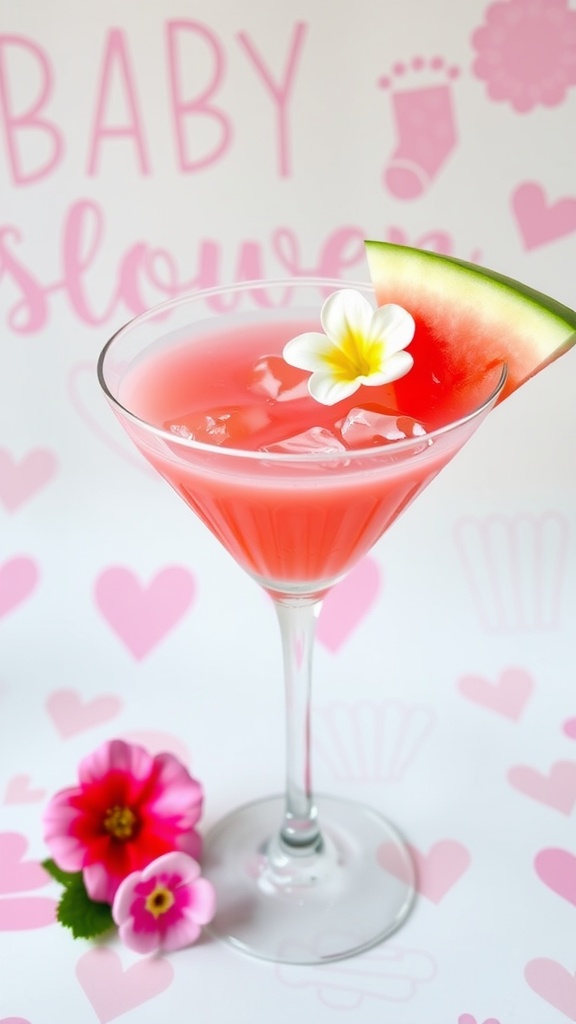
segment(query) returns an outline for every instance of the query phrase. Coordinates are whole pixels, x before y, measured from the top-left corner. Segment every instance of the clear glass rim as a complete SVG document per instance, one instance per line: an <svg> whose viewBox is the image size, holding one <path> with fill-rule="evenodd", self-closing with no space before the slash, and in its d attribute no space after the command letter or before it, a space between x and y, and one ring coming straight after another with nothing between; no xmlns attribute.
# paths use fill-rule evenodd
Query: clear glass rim
<svg viewBox="0 0 576 1024"><path fill-rule="evenodd" d="M216 446L176 435L141 418L123 405L111 392L107 385L104 364L109 351L117 341L135 327L179 307L226 294L284 287L351 288L374 294L374 287L367 281L362 282L302 276L298 278L276 279L257 279L188 293L155 305L124 323L110 338L101 351L97 363L97 375L100 386L113 407L139 427L174 446L204 454L266 462L281 465L349 462L384 453L403 453L421 449L423 443L436 440L459 429L475 419L494 404L505 385L508 374L507 364L502 362L500 376L496 385L487 397L474 409L457 419L416 437L387 444L335 452L281 453Z"/></svg>

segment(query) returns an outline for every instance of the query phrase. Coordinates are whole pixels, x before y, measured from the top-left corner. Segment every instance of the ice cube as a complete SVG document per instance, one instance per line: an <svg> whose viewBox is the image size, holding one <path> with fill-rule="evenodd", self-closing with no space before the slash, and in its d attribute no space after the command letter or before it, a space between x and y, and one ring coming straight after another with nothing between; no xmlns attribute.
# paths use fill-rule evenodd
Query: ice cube
<svg viewBox="0 0 576 1024"><path fill-rule="evenodd" d="M280 441L261 448L260 450L270 453L298 454L319 453L333 453L347 450L345 445L326 427L315 426L303 432L286 438Z"/></svg>
<svg viewBox="0 0 576 1024"><path fill-rule="evenodd" d="M193 435L189 429L182 424L176 424L172 423L169 427L170 432L178 436L188 440L193 439Z"/></svg>
<svg viewBox="0 0 576 1024"><path fill-rule="evenodd" d="M278 402L284 402L303 398L308 395L307 381L308 377L303 371L289 365L281 356L270 355L261 358L254 366L252 380L249 386L249 390L257 394L261 394Z"/></svg>
<svg viewBox="0 0 576 1024"><path fill-rule="evenodd" d="M167 421L165 428L175 435L185 439L219 446L245 442L247 438L264 428L270 422L266 408L262 406L240 406L219 408L195 412L180 418L178 422Z"/></svg>
<svg viewBox="0 0 576 1024"><path fill-rule="evenodd" d="M424 436L427 432L422 425L410 417L382 407L356 407L349 411L346 417L334 424L346 444L350 449L377 446L398 441Z"/></svg>

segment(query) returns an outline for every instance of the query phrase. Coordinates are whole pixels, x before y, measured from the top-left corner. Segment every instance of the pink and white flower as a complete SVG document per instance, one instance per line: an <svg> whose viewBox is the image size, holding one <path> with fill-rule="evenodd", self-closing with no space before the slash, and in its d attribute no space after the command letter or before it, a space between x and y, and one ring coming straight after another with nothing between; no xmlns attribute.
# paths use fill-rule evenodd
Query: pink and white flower
<svg viewBox="0 0 576 1024"><path fill-rule="evenodd" d="M135 871L122 881L115 895L112 912L115 923L119 926L119 936L126 946L140 953L150 953L156 951L173 951L192 944L200 935L201 927L213 918L215 910L215 898L214 889L210 882L200 876L200 867L194 859L183 853L174 852L165 854L150 864L142 871Z"/></svg>
<svg viewBox="0 0 576 1024"><path fill-rule="evenodd" d="M153 757L142 747L119 740L111 740L80 762L78 786L61 790L50 801L44 813L45 840L58 867L65 872L82 872L87 892L92 900L111 904L122 880L145 867L159 857L176 849L198 860L201 853L201 838L195 828L201 814L203 796L202 787L173 755L165 753Z"/></svg>

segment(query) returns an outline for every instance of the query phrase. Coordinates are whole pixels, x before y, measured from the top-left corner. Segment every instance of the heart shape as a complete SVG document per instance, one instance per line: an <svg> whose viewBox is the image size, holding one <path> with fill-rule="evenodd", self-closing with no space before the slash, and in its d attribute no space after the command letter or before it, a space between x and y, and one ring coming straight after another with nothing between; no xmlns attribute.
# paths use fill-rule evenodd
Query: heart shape
<svg viewBox="0 0 576 1024"><path fill-rule="evenodd" d="M0 1019L0 1024L30 1024L29 1020L19 1017L8 1017Z"/></svg>
<svg viewBox="0 0 576 1024"><path fill-rule="evenodd" d="M568 1016L570 1020L576 1020L576 975L571 973L560 964L550 958L537 958L527 964L524 972L526 981L533 991L552 1006Z"/></svg>
<svg viewBox="0 0 576 1024"><path fill-rule="evenodd" d="M565 721L563 725L563 731L568 737L572 739L576 739L576 718L572 718Z"/></svg>
<svg viewBox="0 0 576 1024"><path fill-rule="evenodd" d="M53 453L44 449L36 449L27 453L20 461L16 461L6 449L0 449L0 500L9 512L13 512L46 485L56 473L58 466L57 460Z"/></svg>
<svg viewBox="0 0 576 1024"><path fill-rule="evenodd" d="M532 798L567 815L571 812L576 803L576 763L571 761L559 761L552 765L548 777L528 766L515 766L509 770L508 779L512 786Z"/></svg>
<svg viewBox="0 0 576 1024"><path fill-rule="evenodd" d="M0 833L0 862L2 869L0 873L0 893L11 893L40 888L48 884L50 880L49 876L37 861L26 861L22 859L28 848L28 841L23 834L12 832Z"/></svg>
<svg viewBox="0 0 576 1024"><path fill-rule="evenodd" d="M49 926L56 923L57 902L52 899L43 897L27 897L7 897L0 900L0 932L33 930Z"/></svg>
<svg viewBox="0 0 576 1024"><path fill-rule="evenodd" d="M521 235L526 249L532 249L576 231L576 198L570 197L562 198L549 206L543 187L535 182L527 182L517 187L512 196L512 206Z"/></svg>
<svg viewBox="0 0 576 1024"><path fill-rule="evenodd" d="M193 602L196 588L194 578L185 568L176 566L169 567L159 572L147 587L142 585L130 569L118 566L108 569L101 573L95 584L95 597L98 608L110 626L137 660L141 660L163 639L185 614Z"/></svg>
<svg viewBox="0 0 576 1024"><path fill-rule="evenodd" d="M458 1020L458 1024L478 1024L476 1019L472 1014L466 1013L459 1016ZM483 1024L500 1024L500 1022L494 1018L489 1018L484 1021Z"/></svg>
<svg viewBox="0 0 576 1024"><path fill-rule="evenodd" d="M0 565L0 618L14 609L33 592L38 582L39 574L37 567L33 560L25 556L17 556Z"/></svg>
<svg viewBox="0 0 576 1024"><path fill-rule="evenodd" d="M132 466L150 476L156 476L155 471L137 452L134 446L107 407L97 381L96 371L93 363L83 362L72 368L68 381L68 392L75 411L92 432L106 447Z"/></svg>
<svg viewBox="0 0 576 1024"><path fill-rule="evenodd" d="M535 858L535 869L538 876L550 889L572 904L576 907L576 856L565 850L556 848L550 848L540 851Z"/></svg>
<svg viewBox="0 0 576 1024"><path fill-rule="evenodd" d="M172 982L174 972L169 960L152 957L141 959L124 971L119 956L113 950L103 947L91 949L82 956L76 966L76 975L101 1024L106 1024L110 1021L154 998L168 988Z"/></svg>
<svg viewBox="0 0 576 1024"><path fill-rule="evenodd" d="M369 612L379 593L381 586L380 568L374 559L369 556L361 561L344 579L330 590L324 601L317 625L317 640L334 654L343 645Z"/></svg>
<svg viewBox="0 0 576 1024"><path fill-rule="evenodd" d="M410 844L406 844L416 870L416 887L418 892L437 905L465 872L471 863L470 853L463 844L455 840L446 839L436 842L425 855ZM403 881L408 881L405 861L399 857L396 846L391 843L383 843L377 851L378 862L382 868Z"/></svg>
<svg viewBox="0 0 576 1024"><path fill-rule="evenodd" d="M520 668L508 668L503 671L495 683L482 677L473 675L464 676L460 678L457 685L460 692L470 700L490 710L516 721L518 720L532 692L534 685L532 678L529 673Z"/></svg>
<svg viewBox="0 0 576 1024"><path fill-rule="evenodd" d="M18 774L9 779L6 788L4 798L4 804L21 804L38 802L44 799L46 795L46 790L38 788L34 789L31 785L31 776L24 774Z"/></svg>
<svg viewBox="0 0 576 1024"><path fill-rule="evenodd" d="M122 710L122 701L114 695L102 695L87 701L83 701L80 695L72 689L61 689L50 694L46 701L47 710L61 737L66 738L110 720Z"/></svg>

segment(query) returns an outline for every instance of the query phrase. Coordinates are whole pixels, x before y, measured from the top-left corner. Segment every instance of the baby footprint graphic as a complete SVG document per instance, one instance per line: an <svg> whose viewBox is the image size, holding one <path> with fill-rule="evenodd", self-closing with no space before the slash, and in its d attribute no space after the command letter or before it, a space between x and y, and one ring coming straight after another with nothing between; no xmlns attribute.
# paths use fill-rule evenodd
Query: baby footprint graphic
<svg viewBox="0 0 576 1024"><path fill-rule="evenodd" d="M434 56L430 61L416 55L410 62L396 62L389 73L378 80L379 87L390 91L392 108L397 134L397 144L384 171L383 178L386 188L395 196L402 199L415 199L427 190L456 144L457 136L452 98L452 82L459 76L459 68L446 64L443 58Z"/></svg>

